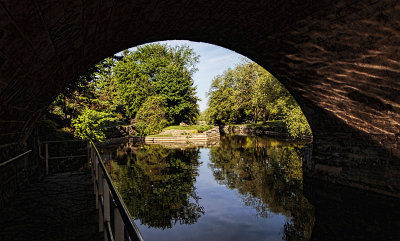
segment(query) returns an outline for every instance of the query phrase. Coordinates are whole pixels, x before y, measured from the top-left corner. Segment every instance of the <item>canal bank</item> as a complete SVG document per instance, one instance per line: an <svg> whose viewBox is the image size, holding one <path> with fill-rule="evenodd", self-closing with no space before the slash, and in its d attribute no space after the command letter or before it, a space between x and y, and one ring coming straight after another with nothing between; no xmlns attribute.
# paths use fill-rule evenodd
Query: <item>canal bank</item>
<svg viewBox="0 0 400 241"><path fill-rule="evenodd" d="M270 126L248 125L220 125L219 128L220 134L231 134L245 136L266 136L281 139L293 139L312 140L312 136L304 136L301 138L295 138L291 136L285 127L281 126Z"/></svg>

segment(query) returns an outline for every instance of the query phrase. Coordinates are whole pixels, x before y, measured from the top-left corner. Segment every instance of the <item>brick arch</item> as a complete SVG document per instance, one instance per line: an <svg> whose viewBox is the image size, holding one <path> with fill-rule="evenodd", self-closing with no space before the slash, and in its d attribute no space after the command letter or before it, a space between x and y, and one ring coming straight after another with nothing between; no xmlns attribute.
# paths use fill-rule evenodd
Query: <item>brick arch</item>
<svg viewBox="0 0 400 241"><path fill-rule="evenodd" d="M400 56L400 4L390 0L376 2L367 0L312 1L304 1L300 4L296 1L186 1L182 0L152 1L147 0L125 1L87 1L71 0L61 4L46 0L40 1L26 0L21 2L7 1L0 5L0 148L7 149L24 142L41 113L68 81L97 61L125 48L153 41L169 39L182 39L207 42L231 49L252 59L273 73L287 88L298 101L309 121L314 135L312 158L305 161L305 173L310 176L391 195L399 196L400 156L399 144L400 122Z"/></svg>

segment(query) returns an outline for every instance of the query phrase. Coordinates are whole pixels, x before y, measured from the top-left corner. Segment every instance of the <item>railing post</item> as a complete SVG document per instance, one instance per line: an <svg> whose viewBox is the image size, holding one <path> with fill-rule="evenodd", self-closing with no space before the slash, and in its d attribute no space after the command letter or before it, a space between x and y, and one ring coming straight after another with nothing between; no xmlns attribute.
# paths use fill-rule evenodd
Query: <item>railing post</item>
<svg viewBox="0 0 400 241"><path fill-rule="evenodd" d="M104 193L102 180L103 178L103 173L101 172L99 172L97 181L99 190L98 189L99 195L99 199L103 198L103 203L99 202L99 232L103 232L104 230ZM98 167L98 170L102 170ZM100 165L100 164L101 163L97 164Z"/></svg>
<svg viewBox="0 0 400 241"><path fill-rule="evenodd" d="M102 180L103 186L103 198L104 202L103 213L103 224L108 221L108 222L112 221L110 219L110 193L108 184L105 178L103 176ZM108 241L106 230L104 228L104 240L107 241Z"/></svg>
<svg viewBox="0 0 400 241"><path fill-rule="evenodd" d="M90 167L90 162L91 158L90 153L90 143L88 140L86 143L87 150L87 154L88 168Z"/></svg>
<svg viewBox="0 0 400 241"><path fill-rule="evenodd" d="M96 156L94 152L94 161L93 166L94 164L95 177L95 181L96 197L96 209L99 209L99 171L98 167L99 165L99 161L97 155Z"/></svg>
<svg viewBox="0 0 400 241"><path fill-rule="evenodd" d="M97 192L96 180L95 171L95 167L96 163L95 162L95 158L93 148L91 145L92 144L88 144L90 145L90 149L91 171L92 175L93 189L95 195L98 195L96 194ZM96 203L96 207L97 209L97 205Z"/></svg>
<svg viewBox="0 0 400 241"><path fill-rule="evenodd" d="M45 169L45 174L48 175L49 171L49 162L48 164L49 160L48 145L48 143L45 143L45 167L46 171Z"/></svg>
<svg viewBox="0 0 400 241"><path fill-rule="evenodd" d="M99 210L99 232L103 232L104 236L104 240L111 240L124 241L127 234L130 240L143 240L143 239L135 223L131 220L132 218L126 208L124 203L114 185L113 184L111 179L95 145L91 143L92 166L94 171L94 176L96 183L96 204ZM113 207L113 220L114 224L111 228L111 210ZM111 194L112 196L114 205L110 204Z"/></svg>
<svg viewBox="0 0 400 241"><path fill-rule="evenodd" d="M115 241L124 241L124 224L120 213L117 207L115 207L114 210L114 225Z"/></svg>

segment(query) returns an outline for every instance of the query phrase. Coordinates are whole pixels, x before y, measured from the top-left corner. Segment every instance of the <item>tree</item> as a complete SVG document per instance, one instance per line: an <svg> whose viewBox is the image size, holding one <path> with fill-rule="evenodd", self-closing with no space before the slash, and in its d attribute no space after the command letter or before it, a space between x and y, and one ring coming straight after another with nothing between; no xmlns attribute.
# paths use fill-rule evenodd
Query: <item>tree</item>
<svg viewBox="0 0 400 241"><path fill-rule="evenodd" d="M211 86L210 90L207 94L209 97L209 101L208 103L209 107L207 111L212 123L221 124L228 124L235 123L237 116L234 107L234 83L232 78L230 78L233 74L233 70L227 70L224 75L218 76L213 80Z"/></svg>
<svg viewBox="0 0 400 241"><path fill-rule="evenodd" d="M195 65L198 61L198 57L189 47L185 46L170 47L162 44L149 44L138 47L136 51L130 52L125 52L123 59L116 64L115 71L117 86L121 95L122 104L124 105L126 118L134 118L144 102L151 96L159 95L165 97L167 111L166 118L172 123L177 124L183 121L194 123L199 112L194 84L192 76L196 70Z"/></svg>
<svg viewBox="0 0 400 241"><path fill-rule="evenodd" d="M96 95L96 101L97 107L105 111L110 113L114 113L119 116L120 120L122 117L123 107L120 98L120 94L117 88L117 83L113 71L115 64L122 58L118 56L113 56L105 59L96 65L96 77L94 81L95 87L94 91Z"/></svg>
<svg viewBox="0 0 400 241"><path fill-rule="evenodd" d="M276 80L274 76L260 66L254 63L247 64L253 66L256 72L254 79L255 79L252 89L251 102L255 113L254 122L258 122L258 116L261 115L263 116L263 121L266 122L268 113L269 114L268 110L271 110L276 105L279 98L285 98L288 96L290 96L286 89Z"/></svg>
<svg viewBox="0 0 400 241"><path fill-rule="evenodd" d="M298 105L294 105L296 106L291 106L291 108L287 108L285 112L286 116L285 120L284 121L289 132L291 136L298 138L300 138L305 135L311 135L311 129L308 123L306 118Z"/></svg>
<svg viewBox="0 0 400 241"><path fill-rule="evenodd" d="M270 120L283 120L290 134L294 137L299 137L311 134L311 130L300 108L295 100L278 80L267 71L255 63L247 61L239 65L234 69L229 69L222 75L215 77L208 92L209 100L209 106L206 113L211 122L217 124L239 124L252 121L256 123L262 118L263 122Z"/></svg>
<svg viewBox="0 0 400 241"><path fill-rule="evenodd" d="M115 117L110 117L110 114L105 112L89 109L87 108L76 118L72 120L72 125L75 130L74 135L79 138L86 140L99 141L105 141L105 127L111 122L115 121Z"/></svg>
<svg viewBox="0 0 400 241"><path fill-rule="evenodd" d="M47 116L51 119L56 122L62 127L71 128L72 125L71 120L77 118L87 108L96 109L108 112L112 112L117 109L118 102L116 97L117 95L113 78L112 77L112 70L116 61L121 58L116 56L112 56L90 67L87 71L80 75L68 84L63 91L59 94L54 102L49 106Z"/></svg>
<svg viewBox="0 0 400 241"><path fill-rule="evenodd" d="M167 111L165 98L161 96L154 96L147 98L139 110L136 115L136 128L140 135L146 135L159 133L160 131L168 125L168 120L167 122L166 115Z"/></svg>

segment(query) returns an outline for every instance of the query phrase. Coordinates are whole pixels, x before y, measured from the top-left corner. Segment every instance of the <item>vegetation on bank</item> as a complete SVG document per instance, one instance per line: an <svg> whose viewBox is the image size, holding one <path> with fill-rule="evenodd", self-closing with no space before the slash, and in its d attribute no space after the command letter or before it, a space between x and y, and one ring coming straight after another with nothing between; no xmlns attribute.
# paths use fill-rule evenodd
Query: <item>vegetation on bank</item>
<svg viewBox="0 0 400 241"><path fill-rule="evenodd" d="M60 127L72 133L78 138L102 141L105 137L104 131L107 127L112 126L114 122L129 123L134 119L136 129L139 135L146 135L159 133L165 126L178 124L181 122L194 123L199 113L198 100L192 76L196 70L195 66L198 61L199 56L195 54L193 50L186 46L171 47L164 44L150 44L137 47L135 51L124 50L122 56L113 56L104 60L90 68L87 72L81 75L65 88L48 109L47 118L54 121Z"/></svg>
<svg viewBox="0 0 400 241"><path fill-rule="evenodd" d="M81 75L68 85L64 90L48 108L47 118L55 122L57 126L79 138L102 141L106 138L105 131L117 122L123 124L134 123L137 134L141 136L158 134L165 128L185 130L193 130L201 132L211 129L213 125L185 126L175 126L182 122L192 124L199 120L212 124L218 124L233 125L240 124L271 127L276 126L284 126L293 137L301 137L305 135L311 135L311 130L300 108L294 99L282 85L267 71L253 62L246 62L226 71L223 75L218 76L213 80L209 93L209 108L200 115L193 78L199 58L193 50L186 46L171 47L164 44L150 44L137 47L134 51L124 50L121 56L112 56L89 68L87 72Z"/></svg>
<svg viewBox="0 0 400 241"><path fill-rule="evenodd" d="M173 135L171 134L156 134L152 135L148 135L148 137L173 137Z"/></svg>
<svg viewBox="0 0 400 241"><path fill-rule="evenodd" d="M214 124L223 124L227 125L238 124L243 124L253 122L256 126L259 121L266 124L270 121L278 123L277 121L283 122L289 133L294 137L301 137L305 135L311 135L311 130L305 117L296 101L276 78L260 66L253 62L246 62L239 65L234 69L229 69L222 75L216 77L213 81L210 89L208 93L209 99L209 106L207 110L200 115L204 120Z"/></svg>
<svg viewBox="0 0 400 241"><path fill-rule="evenodd" d="M166 130L193 130L199 132L199 133L207 131L213 128L215 126L211 125L192 125L182 126L178 125L180 126L169 126L163 129Z"/></svg>
<svg viewBox="0 0 400 241"><path fill-rule="evenodd" d="M269 120L265 122L250 123L238 124L228 124L231 126L239 126L256 127L267 127L265 128L280 127L285 128L286 126L284 121L282 120Z"/></svg>

